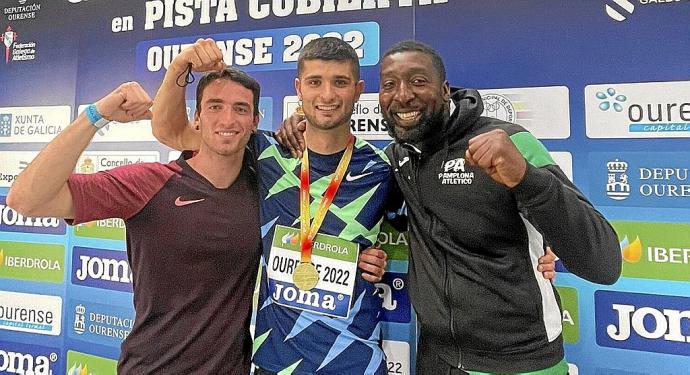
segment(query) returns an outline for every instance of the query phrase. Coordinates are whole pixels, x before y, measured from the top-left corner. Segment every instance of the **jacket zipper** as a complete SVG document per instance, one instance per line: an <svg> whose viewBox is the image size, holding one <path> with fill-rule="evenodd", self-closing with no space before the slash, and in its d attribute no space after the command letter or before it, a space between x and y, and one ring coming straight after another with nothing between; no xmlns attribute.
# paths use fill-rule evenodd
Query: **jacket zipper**
<svg viewBox="0 0 690 375"><path fill-rule="evenodd" d="M444 281L444 293L449 309L449 322L451 334L453 341L453 343L456 347L458 355L458 361L456 367L461 370L465 370L462 364L462 352L457 342L453 321L453 307L450 296L448 270L448 257L447 252L443 252L445 262L444 273L445 278ZM413 172L413 179L412 183L416 186L420 206L424 206L422 198L420 184L418 184L419 165L421 164L421 154L417 154L415 158L411 158L411 165ZM429 219L427 233L432 233L432 226L434 218L432 214L428 213Z"/></svg>
<svg viewBox="0 0 690 375"><path fill-rule="evenodd" d="M451 334L452 340L453 338L453 343L456 347L458 355L458 361L456 367L459 369L464 370L462 363L462 352L458 344L454 327L454 322L453 318L454 314L453 304L450 295L448 257L447 252L443 252L445 264L444 273L444 291L446 299L448 304L449 310L449 322Z"/></svg>

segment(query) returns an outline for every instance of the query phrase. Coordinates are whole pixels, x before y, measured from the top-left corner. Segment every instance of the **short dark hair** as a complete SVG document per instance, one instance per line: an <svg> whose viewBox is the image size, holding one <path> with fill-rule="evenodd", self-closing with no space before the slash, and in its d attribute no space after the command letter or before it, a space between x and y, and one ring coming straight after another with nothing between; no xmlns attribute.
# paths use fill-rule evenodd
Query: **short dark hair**
<svg viewBox="0 0 690 375"><path fill-rule="evenodd" d="M297 73L299 78L304 67L304 60L311 60L340 61L351 61L353 66L353 73L355 80L359 81L360 75L359 57L353 47L339 38L331 37L322 37L311 41L305 45L300 53L298 60Z"/></svg>
<svg viewBox="0 0 690 375"><path fill-rule="evenodd" d="M200 80L196 89L196 108L197 114L200 114L201 104L203 97L203 91L210 83L218 79L223 79L235 82L252 91L253 97L254 115L258 114L260 93L260 85L257 80L246 73L234 67L227 67L226 69L205 74Z"/></svg>
<svg viewBox="0 0 690 375"><path fill-rule="evenodd" d="M393 54L407 52L417 52L428 55L431 59L434 67L442 81L446 81L446 70L442 58L436 50L426 44L413 40L404 40L396 43L392 46L384 53L383 58Z"/></svg>

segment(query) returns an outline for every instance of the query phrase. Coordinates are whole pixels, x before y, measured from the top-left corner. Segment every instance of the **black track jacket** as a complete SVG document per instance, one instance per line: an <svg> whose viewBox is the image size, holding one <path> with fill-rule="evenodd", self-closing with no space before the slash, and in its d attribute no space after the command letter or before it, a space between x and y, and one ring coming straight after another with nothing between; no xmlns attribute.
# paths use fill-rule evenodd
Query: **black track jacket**
<svg viewBox="0 0 690 375"><path fill-rule="evenodd" d="M435 374L441 361L458 368L490 372L525 372L548 368L563 359L560 301L555 289L536 269L538 257L544 254L544 246L548 243L571 272L594 283L613 284L621 274L621 254L616 234L608 222L567 178L538 140L521 126L482 116L483 105L477 90L453 90L452 99L456 107L446 124L439 124L439 131L420 145L392 143L386 151L394 168L396 179L408 205L410 240L409 292L421 327L418 346L417 375ZM465 152L471 137L497 128L505 130L529 163L523 182L511 189L495 182L479 168L465 164Z"/></svg>

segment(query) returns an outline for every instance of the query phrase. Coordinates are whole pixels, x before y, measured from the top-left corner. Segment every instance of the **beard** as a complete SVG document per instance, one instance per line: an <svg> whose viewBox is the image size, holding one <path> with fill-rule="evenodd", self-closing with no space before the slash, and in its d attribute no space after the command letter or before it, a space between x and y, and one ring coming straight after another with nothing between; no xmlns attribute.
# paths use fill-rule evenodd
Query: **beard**
<svg viewBox="0 0 690 375"><path fill-rule="evenodd" d="M395 141L399 143L405 143L418 144L431 139L431 135L436 132L436 136L442 131L442 127L444 120L444 111L443 107L430 114L425 114L416 125L410 128L397 127L394 115L382 114L382 115L388 126L388 132Z"/></svg>

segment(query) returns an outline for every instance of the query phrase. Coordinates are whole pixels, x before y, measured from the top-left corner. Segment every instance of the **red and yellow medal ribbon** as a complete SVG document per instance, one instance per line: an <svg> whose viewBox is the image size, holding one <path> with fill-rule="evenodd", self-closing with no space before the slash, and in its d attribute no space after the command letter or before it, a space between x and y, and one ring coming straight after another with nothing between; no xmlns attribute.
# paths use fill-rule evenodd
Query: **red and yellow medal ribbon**
<svg viewBox="0 0 690 375"><path fill-rule="evenodd" d="M300 175L300 231L301 253L301 262L311 263L313 241L338 190L344 176L347 170L352 156L355 136L351 135L345 150L330 182L322 198L314 217L313 221L310 220L310 189L308 149L305 149L303 154Z"/></svg>

